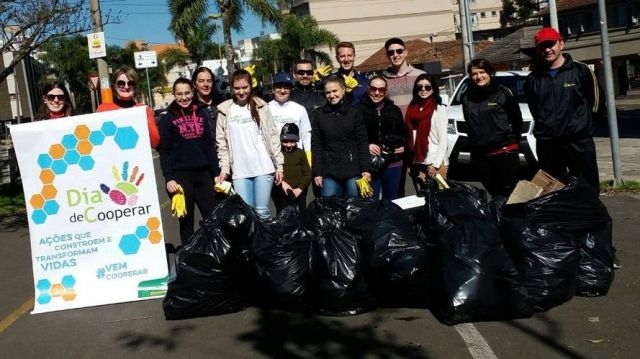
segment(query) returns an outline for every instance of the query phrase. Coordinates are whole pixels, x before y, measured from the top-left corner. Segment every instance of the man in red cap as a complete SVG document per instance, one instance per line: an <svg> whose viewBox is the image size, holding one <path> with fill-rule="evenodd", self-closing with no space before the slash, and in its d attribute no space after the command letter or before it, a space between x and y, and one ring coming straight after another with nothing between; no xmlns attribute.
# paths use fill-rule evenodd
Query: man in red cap
<svg viewBox="0 0 640 359"><path fill-rule="evenodd" d="M526 88L528 103L535 123L534 134L537 140L536 149L540 168L558 179L565 180L567 175L582 176L592 187L595 192L599 194L599 179L594 142L592 135L593 122L601 117L604 107L604 97L595 75L586 64L573 60L569 54L563 54L564 40L554 28L543 28L536 33L535 42L538 58L533 70L528 77Z"/></svg>

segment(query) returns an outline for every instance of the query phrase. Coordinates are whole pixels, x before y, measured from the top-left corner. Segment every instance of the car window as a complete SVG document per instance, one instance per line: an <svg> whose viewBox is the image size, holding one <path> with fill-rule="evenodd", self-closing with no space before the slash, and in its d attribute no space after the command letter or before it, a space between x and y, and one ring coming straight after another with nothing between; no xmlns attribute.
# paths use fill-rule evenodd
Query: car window
<svg viewBox="0 0 640 359"><path fill-rule="evenodd" d="M519 103L525 103L527 102L525 94L525 85L526 77L517 75L515 76L496 76L492 79L497 83L509 88L517 99ZM469 77L465 77L458 89L452 100L451 105L461 105L461 99L463 94L467 91L470 81Z"/></svg>

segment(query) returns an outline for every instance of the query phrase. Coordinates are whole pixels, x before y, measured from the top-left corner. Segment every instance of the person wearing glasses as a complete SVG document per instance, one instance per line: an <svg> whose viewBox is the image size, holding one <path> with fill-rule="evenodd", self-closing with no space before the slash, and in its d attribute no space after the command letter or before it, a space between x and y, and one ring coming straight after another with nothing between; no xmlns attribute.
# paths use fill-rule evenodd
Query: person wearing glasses
<svg viewBox="0 0 640 359"><path fill-rule="evenodd" d="M55 119L72 116L74 111L72 103L71 104L69 93L65 86L61 83L54 82L46 85L43 91L42 101L38 115L36 115L34 121Z"/></svg>
<svg viewBox="0 0 640 359"><path fill-rule="evenodd" d="M180 238L183 245L187 244L194 231L194 206L197 206L203 218L207 217L215 207L217 202L214 187L214 179L219 173L218 161L205 106L198 101L194 101L195 93L190 80L183 78L178 78L173 85L173 93L175 100L168 106L167 111L160 119L159 126L161 135L158 150L162 173L165 179L166 189L170 196L183 192L185 199L186 214L178 219L179 223Z"/></svg>
<svg viewBox="0 0 640 359"><path fill-rule="evenodd" d="M346 85L342 76L335 74L325 77L324 86L327 104L313 113L311 121L312 129L311 143L312 149L312 175L313 181L321 190L321 197L330 197L335 196L349 198L355 198L359 197L356 180L361 176L371 183L370 165L371 157L369 151L366 126L358 108L345 101Z"/></svg>
<svg viewBox="0 0 640 359"><path fill-rule="evenodd" d="M216 139L221 170L220 174L216 179L216 184L224 181L231 175L234 189L247 204L254 208L258 216L263 220L271 219L270 202L272 187L280 185L283 178L284 157L281 150L280 138L267 103L257 96L251 86L252 78L249 72L245 70L236 70L232 76L232 98L224 102L217 107L219 112L217 122Z"/></svg>
<svg viewBox="0 0 640 359"><path fill-rule="evenodd" d="M295 83L291 95L291 100L301 105L306 109L308 116L316 109L325 105L326 99L321 91L317 90L313 82L314 69L311 62L307 60L302 59L297 61L294 67L294 77Z"/></svg>
<svg viewBox="0 0 640 359"><path fill-rule="evenodd" d="M433 178L438 174L445 178L447 174L448 159L446 155L447 149L447 131L448 117L446 107L442 103L439 93L439 88L434 77L429 74L424 73L416 77L413 88L413 96L405 115L405 123L407 130L410 163L409 167L412 180L416 191L420 191L422 185L427 178Z"/></svg>
<svg viewBox="0 0 640 359"><path fill-rule="evenodd" d="M465 121L468 127L468 142L471 154L471 164L478 174L481 182L491 196L501 195L508 198L519 180L519 143L521 139L523 120L518 101L508 87L497 84L493 79L495 72L493 65L486 59L474 59L467 65L467 72L470 78L468 91L464 94L461 102Z"/></svg>
<svg viewBox="0 0 640 359"><path fill-rule="evenodd" d="M160 136L156 124L153 112L150 107L136 101L135 98L135 92L138 81L138 76L136 71L130 67L123 66L115 70L111 78L112 87L115 93L115 95L113 103L103 103L98 106L96 112L101 112L121 109L126 108L131 108L135 106L146 106L147 120L147 124L151 147L156 148L160 141Z"/></svg>
<svg viewBox="0 0 640 359"><path fill-rule="evenodd" d="M354 45L350 42L340 42L336 47L336 59L339 65L337 72L335 74L342 76L347 76L351 77L357 81L357 83L354 88L347 92L345 99L348 102L354 105L358 105L363 97L367 94L368 79L365 75L355 70L354 66L356 57Z"/></svg>
<svg viewBox="0 0 640 359"><path fill-rule="evenodd" d="M401 110L386 96L387 88L387 83L383 76L376 76L369 80L368 96L363 98L359 106L366 125L369 145L369 151L373 159L371 167L372 178L373 198L378 200L382 191L382 199L393 200L397 198L402 172L402 157L404 153L406 141L406 130Z"/></svg>

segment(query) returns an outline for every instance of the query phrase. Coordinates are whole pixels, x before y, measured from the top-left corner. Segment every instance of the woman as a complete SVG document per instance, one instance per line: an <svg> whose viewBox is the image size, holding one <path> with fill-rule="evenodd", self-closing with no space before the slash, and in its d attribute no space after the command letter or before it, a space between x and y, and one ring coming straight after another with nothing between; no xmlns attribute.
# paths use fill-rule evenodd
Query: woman
<svg viewBox="0 0 640 359"><path fill-rule="evenodd" d="M435 78L429 74L420 74L414 82L413 96L405 115L405 124L407 128L408 146L411 154L410 171L416 191L420 191L420 185L428 178L433 178L438 174L445 178L447 173L448 159L446 155L447 147L447 130L448 118L446 108L442 103Z"/></svg>
<svg viewBox="0 0 640 359"><path fill-rule="evenodd" d="M519 161L519 143L521 138L522 126L523 121L518 102L509 89L492 81L495 71L491 63L484 59L475 59L468 65L467 70L470 80L470 84L467 94L462 100L464 117L468 127L468 140L471 151L471 162L476 170L485 189L493 196L500 195L508 197L515 187L518 181Z"/></svg>
<svg viewBox="0 0 640 359"><path fill-rule="evenodd" d="M321 188L321 197L328 197L335 196L351 198L359 197L356 180L360 176L371 182L370 166L371 158L369 151L366 126L359 110L345 101L346 87L342 76L331 75L324 80L324 92L328 103L324 106L319 108L312 113L312 134L311 138L312 158L312 173L314 184Z"/></svg>
<svg viewBox="0 0 640 359"><path fill-rule="evenodd" d="M215 133L217 113L216 107L225 100L223 97L216 92L215 87L215 77L212 71L207 67L202 66L195 70L192 76L192 82L195 87L198 101L202 103L207 111L208 117L207 119L210 123L212 131L214 131L212 136L215 140Z"/></svg>
<svg viewBox="0 0 640 359"><path fill-rule="evenodd" d="M56 82L56 83L47 84L44 88L43 92L42 101L39 112L35 119L36 121L43 120L55 119L72 116L74 111L72 103L71 104L69 93L64 85Z"/></svg>
<svg viewBox="0 0 640 359"><path fill-rule="evenodd" d="M197 205L203 218L209 215L216 205L216 196L213 188L214 180L219 170L214 144L208 122L206 118L206 109L201 105L193 102L194 92L190 81L185 78L178 78L173 85L173 92L175 99L169 106L166 114L162 116L159 123L161 139L158 149L162 173L165 179L167 192L172 195L180 191L180 185L185 198L186 216L179 218L181 242L185 245L194 231L194 204Z"/></svg>
<svg viewBox="0 0 640 359"><path fill-rule="evenodd" d="M216 140L221 170L220 174L216 179L216 184L225 181L231 173L234 189L246 203L253 207L260 218L264 220L270 219L270 198L273 185L279 185L283 178L283 170L284 158L281 149L279 137L267 103L254 94L251 86L252 80L251 75L245 70L236 70L232 76L232 98L220 104L217 108L219 112L216 131Z"/></svg>
<svg viewBox="0 0 640 359"><path fill-rule="evenodd" d="M138 77L135 70L127 66L122 66L114 72L111 79L112 87L116 95L113 103L103 103L98 106L97 112L100 112L134 107L135 106L146 106L135 101L135 90L138 83ZM155 148L160 141L160 137L151 108L147 106L146 109L147 117L147 123L151 147Z"/></svg>
<svg viewBox="0 0 640 359"><path fill-rule="evenodd" d="M382 199L393 200L397 198L402 174L402 161L401 157L405 150L406 136L406 130L401 110L391 100L386 97L387 83L383 76L375 76L370 80L367 95L361 101L359 107L365 122L367 130L370 155L384 160L383 164L376 160L372 160L372 176L373 198L378 199L382 190ZM379 168L375 169L373 164L378 164Z"/></svg>

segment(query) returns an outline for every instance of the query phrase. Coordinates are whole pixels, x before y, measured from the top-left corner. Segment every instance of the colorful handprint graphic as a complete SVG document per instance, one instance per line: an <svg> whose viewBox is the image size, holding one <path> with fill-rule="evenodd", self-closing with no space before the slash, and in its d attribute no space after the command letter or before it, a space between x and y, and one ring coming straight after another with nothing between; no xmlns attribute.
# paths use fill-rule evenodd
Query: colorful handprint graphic
<svg viewBox="0 0 640 359"><path fill-rule="evenodd" d="M115 203L119 205L124 205L126 204L132 206L136 204L138 199L137 192L138 194L138 187L144 178L144 173L141 173L138 177L139 167L135 166L129 177L128 173L129 167L129 162L125 161L122 166L122 171L120 174L115 164L112 168L112 173L116 183L115 188L111 188L104 184L100 184L100 187L103 193L108 194L109 198Z"/></svg>

